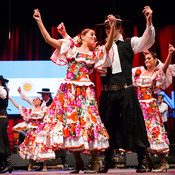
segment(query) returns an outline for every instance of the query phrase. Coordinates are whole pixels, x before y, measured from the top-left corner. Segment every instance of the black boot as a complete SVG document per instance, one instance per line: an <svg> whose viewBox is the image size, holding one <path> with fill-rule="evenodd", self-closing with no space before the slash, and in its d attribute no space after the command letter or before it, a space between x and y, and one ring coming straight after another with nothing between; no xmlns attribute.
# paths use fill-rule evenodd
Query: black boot
<svg viewBox="0 0 175 175"><path fill-rule="evenodd" d="M4 161L3 154L0 154L0 171L2 171L5 167L5 162Z"/></svg>
<svg viewBox="0 0 175 175"><path fill-rule="evenodd" d="M108 169L113 168L115 168L116 163L115 162L114 158L113 158L109 160L105 160L104 163L104 165L103 166L99 172L100 173L107 173L108 171Z"/></svg>
<svg viewBox="0 0 175 175"><path fill-rule="evenodd" d="M4 164L3 160L0 159L0 173L5 167L5 162Z"/></svg>
<svg viewBox="0 0 175 175"><path fill-rule="evenodd" d="M155 165L151 158L151 157L148 152L146 155L146 171L149 172L151 172L154 168L155 170Z"/></svg>
<svg viewBox="0 0 175 175"><path fill-rule="evenodd" d="M104 162L104 163L103 167L99 170L99 173L107 173L110 166L110 163L108 162Z"/></svg>
<svg viewBox="0 0 175 175"><path fill-rule="evenodd" d="M144 148L140 149L142 148L138 149L137 153L138 165L136 172L139 173L145 173L146 171L146 149L142 149Z"/></svg>
<svg viewBox="0 0 175 175"><path fill-rule="evenodd" d="M109 147L110 148L106 149L104 155L105 155L104 164L102 168L100 169L99 173L107 173L109 168L111 168L111 167L114 163L114 149L113 149Z"/></svg>
<svg viewBox="0 0 175 175"><path fill-rule="evenodd" d="M67 163L66 156L67 155L63 155L62 157L61 155L61 159L63 166L63 170L65 171L69 170L69 167Z"/></svg>
<svg viewBox="0 0 175 175"><path fill-rule="evenodd" d="M109 168L114 169L116 167L116 163L114 157L113 157L110 162L109 167Z"/></svg>
<svg viewBox="0 0 175 175"><path fill-rule="evenodd" d="M40 162L38 168L37 168L33 171L42 171L43 169L43 162Z"/></svg>
<svg viewBox="0 0 175 175"><path fill-rule="evenodd" d="M13 170L13 168L11 162L10 156L4 156L4 160L5 164L4 162L5 166L4 169L1 170L0 173L4 173L9 172L10 174Z"/></svg>

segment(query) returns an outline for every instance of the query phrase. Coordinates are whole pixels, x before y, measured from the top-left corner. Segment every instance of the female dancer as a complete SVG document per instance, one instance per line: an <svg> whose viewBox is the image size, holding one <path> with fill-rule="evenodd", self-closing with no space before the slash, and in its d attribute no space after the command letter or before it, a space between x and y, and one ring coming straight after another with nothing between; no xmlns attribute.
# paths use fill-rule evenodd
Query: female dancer
<svg viewBox="0 0 175 175"><path fill-rule="evenodd" d="M84 168L84 164L80 155L80 152L90 152L92 157L92 164L90 168L86 173L94 173L98 171L100 167L100 160L98 155L99 151L103 151L109 146L108 141L108 135L99 115L97 103L95 97L94 84L89 80L89 75L93 69L105 63L106 59L101 59L103 55L111 48L113 40L113 34L115 23L115 18L111 15L108 16L110 22L111 32L108 41L105 46L103 46L94 50L96 42L96 38L95 31L91 29L87 29L83 30L78 38L78 44L71 39L61 41L51 38L43 24L39 10L36 9L33 16L37 23L44 38L47 43L56 48L56 49L51 58L53 62L59 65L68 65L66 77L60 87L52 103L49 108L49 115L43 127L43 131L38 134L37 142L42 144L48 148L52 148L53 150L60 149L65 149L73 152L75 160L75 164L73 173L77 173Z"/></svg>
<svg viewBox="0 0 175 175"><path fill-rule="evenodd" d="M8 105L8 92L7 88L6 83L8 83L8 80L4 78L0 74L0 173L6 173L8 170L10 174L11 173L13 169L10 158L11 153L9 141L7 133L8 121L7 117L7 113L6 109Z"/></svg>
<svg viewBox="0 0 175 175"><path fill-rule="evenodd" d="M169 142L163 123L159 110L158 105L156 99L153 98L153 92L158 94L158 90L162 87L160 86L165 86L166 80L169 78L165 76L168 67L172 58L172 55L175 50L173 46L169 44L168 56L164 64L160 70L157 66L158 62L157 56L156 54L152 52L145 55L145 62L146 70L143 66L134 68L132 69L133 77L133 85L138 88L137 89L137 93L139 100L142 109L146 127L147 131L148 139L150 144L150 148L148 148L148 152L155 153L157 154L160 161L160 165L158 169L153 171L156 172L160 172L164 170L168 170L169 167L167 161L165 160L165 156L169 151ZM148 171L152 171L151 160L150 158L147 154L147 159Z"/></svg>
<svg viewBox="0 0 175 175"><path fill-rule="evenodd" d="M49 150L44 150L44 152L41 151L42 148L38 145L35 142L37 134L37 131L39 131L40 126L43 122L44 118L47 114L48 112L48 108L44 106L45 107L40 107L41 103L41 100L37 97L33 98L33 101L34 109L31 108L27 108L20 106L14 101L9 96L10 101L12 102L14 106L18 108L20 113L24 120L28 121L29 123L28 130L27 132L23 143L19 145L19 152L20 156L24 159L29 159L29 164L28 171L32 171L33 163L34 160L39 161L43 159L48 159L55 158L55 154L53 151ZM43 171L47 171L46 162L46 160L44 160L43 165ZM43 152L42 153L42 154L39 153Z"/></svg>

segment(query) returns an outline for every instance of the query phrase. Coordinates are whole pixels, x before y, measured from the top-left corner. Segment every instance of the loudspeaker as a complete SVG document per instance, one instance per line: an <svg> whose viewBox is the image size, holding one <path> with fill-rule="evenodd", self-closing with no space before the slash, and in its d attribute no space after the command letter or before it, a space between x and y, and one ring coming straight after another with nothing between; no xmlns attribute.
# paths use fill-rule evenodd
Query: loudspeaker
<svg viewBox="0 0 175 175"><path fill-rule="evenodd" d="M134 167L138 165L137 154L135 153L130 154L126 153L125 154L125 167Z"/></svg>
<svg viewBox="0 0 175 175"><path fill-rule="evenodd" d="M15 167L24 167L29 165L29 160L25 159L23 159L18 155L20 154L12 154L11 156L12 166Z"/></svg>
<svg viewBox="0 0 175 175"><path fill-rule="evenodd" d="M67 162L69 166L74 166L75 161L74 158L73 154L71 152L67 152ZM84 166L88 166L89 164L89 155L83 154L81 152L81 157L84 163Z"/></svg>
<svg viewBox="0 0 175 175"><path fill-rule="evenodd" d="M70 167L74 166L75 161L74 158L73 153L68 151L66 151L66 155L65 160L66 158L66 162ZM60 158L60 154L61 153L57 154L58 152L56 153L57 155L57 158L56 159L48 160L47 163L48 166L56 166L60 164L61 165L62 165L61 156ZM81 155L81 157L84 163L84 166L88 166L89 164L89 156L85 154L80 153Z"/></svg>

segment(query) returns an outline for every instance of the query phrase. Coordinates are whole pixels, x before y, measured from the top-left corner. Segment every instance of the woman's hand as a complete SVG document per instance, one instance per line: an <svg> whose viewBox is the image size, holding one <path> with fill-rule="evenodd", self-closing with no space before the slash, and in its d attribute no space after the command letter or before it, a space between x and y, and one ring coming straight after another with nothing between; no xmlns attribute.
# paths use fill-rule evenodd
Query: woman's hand
<svg viewBox="0 0 175 175"><path fill-rule="evenodd" d="M61 48L61 43L56 39L52 38L46 29L41 19L41 17L40 13L38 9L34 9L34 12L33 17L37 22L37 23L42 35L46 42L47 43L53 47L59 49Z"/></svg>
<svg viewBox="0 0 175 175"><path fill-rule="evenodd" d="M38 9L34 9L34 11L33 18L37 21L41 21L41 17L40 13Z"/></svg>
<svg viewBox="0 0 175 175"><path fill-rule="evenodd" d="M167 59L166 58L163 68L162 66L162 70L164 71L165 74L166 72L168 67L171 61L173 52L175 51L175 49L173 45L169 44L168 54Z"/></svg>
<svg viewBox="0 0 175 175"><path fill-rule="evenodd" d="M174 46L170 44L169 45L169 49L168 50L169 54L172 54L175 50Z"/></svg>
<svg viewBox="0 0 175 175"><path fill-rule="evenodd" d="M17 90L20 95L21 92L21 88L20 86Z"/></svg>
<svg viewBox="0 0 175 175"><path fill-rule="evenodd" d="M61 34L64 39L68 36L68 35L66 31L66 29L63 22L62 23L58 25L57 29L60 34L60 36Z"/></svg>

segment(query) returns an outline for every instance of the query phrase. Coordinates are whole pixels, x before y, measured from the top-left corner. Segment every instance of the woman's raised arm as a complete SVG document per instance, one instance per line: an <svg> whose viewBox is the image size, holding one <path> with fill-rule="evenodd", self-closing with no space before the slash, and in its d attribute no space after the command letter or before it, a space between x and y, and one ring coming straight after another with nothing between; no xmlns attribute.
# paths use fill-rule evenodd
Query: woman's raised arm
<svg viewBox="0 0 175 175"><path fill-rule="evenodd" d="M61 42L59 40L52 38L48 32L47 31L42 21L40 13L38 9L35 9L34 11L33 18L36 20L40 30L43 37L47 43L55 48L60 49L61 47Z"/></svg>
<svg viewBox="0 0 175 175"><path fill-rule="evenodd" d="M9 96L9 100L13 103L14 106L19 109L19 105Z"/></svg>
<svg viewBox="0 0 175 175"><path fill-rule="evenodd" d="M175 47L174 49L173 45L169 44L168 55L163 67L162 68L163 72L166 73L168 67L171 61L173 52L175 51Z"/></svg>

